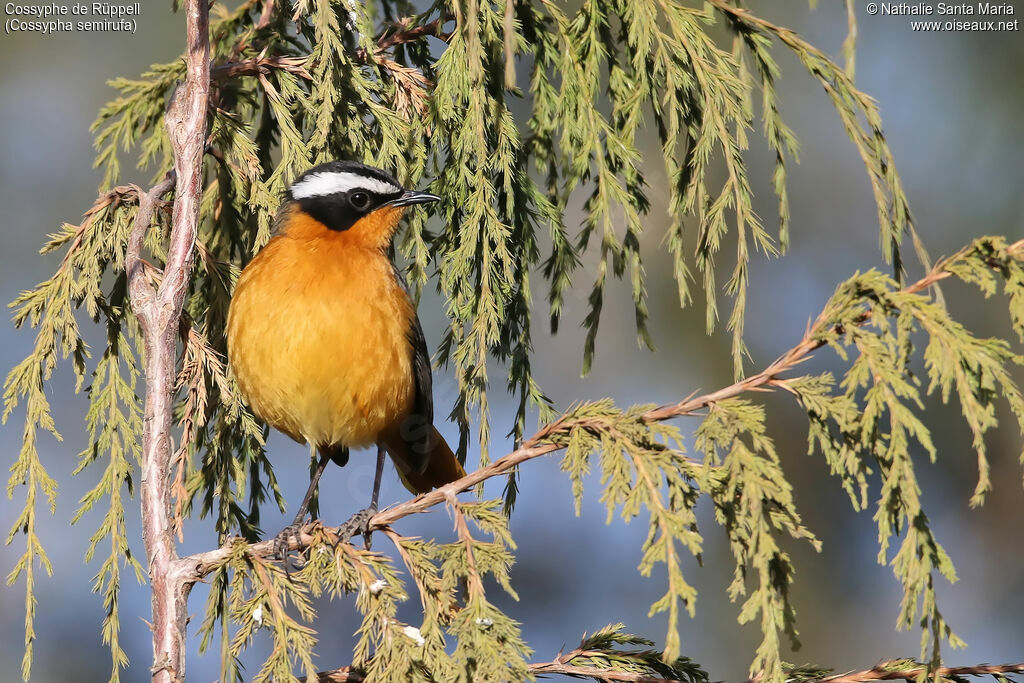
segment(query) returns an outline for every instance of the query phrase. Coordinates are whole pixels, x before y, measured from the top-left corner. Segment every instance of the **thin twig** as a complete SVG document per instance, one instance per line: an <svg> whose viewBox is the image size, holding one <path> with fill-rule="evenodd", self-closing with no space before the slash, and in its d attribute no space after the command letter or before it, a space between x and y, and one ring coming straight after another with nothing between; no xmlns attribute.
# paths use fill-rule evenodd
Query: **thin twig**
<svg viewBox="0 0 1024 683"><path fill-rule="evenodd" d="M247 76L254 76L269 74L273 69L290 72L312 81L312 77L304 67L309 57L257 57L252 59L218 65L211 69L211 80L218 81Z"/></svg>
<svg viewBox="0 0 1024 683"><path fill-rule="evenodd" d="M459 502L454 495L447 501L455 520L455 528L460 541L465 547L467 570L467 587L470 598L481 598L485 595L481 578L477 568L473 550L473 542L464 513Z"/></svg>
<svg viewBox="0 0 1024 683"><path fill-rule="evenodd" d="M442 22L440 17L436 18L429 23L410 28L411 17L399 21L395 24L401 29L392 34L382 33L377 40L377 51L381 52L397 45L414 42L425 36L432 36L447 39L441 30Z"/></svg>
<svg viewBox="0 0 1024 683"><path fill-rule="evenodd" d="M269 26L272 19L275 5L275 0L266 0L262 9L260 17L254 28L257 30L261 30Z"/></svg>

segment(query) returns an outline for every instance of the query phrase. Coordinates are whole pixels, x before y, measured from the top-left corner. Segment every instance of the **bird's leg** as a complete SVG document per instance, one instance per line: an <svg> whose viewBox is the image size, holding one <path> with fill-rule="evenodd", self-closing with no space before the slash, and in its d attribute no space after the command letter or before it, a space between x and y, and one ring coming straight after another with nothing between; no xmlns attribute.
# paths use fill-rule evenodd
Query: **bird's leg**
<svg viewBox="0 0 1024 683"><path fill-rule="evenodd" d="M309 487L300 506L297 514L291 526L300 526L308 511L313 495L316 490L319 480L331 458L329 454L325 452L321 454L316 470L312 474Z"/></svg>
<svg viewBox="0 0 1024 683"><path fill-rule="evenodd" d="M364 513L369 513L363 522L362 534L364 539L364 546L368 551L371 547L371 539L372 533L367 527L370 519L378 511L378 500L385 458L385 448L382 444L378 444L378 451L373 489L369 507L357 514L358 517Z"/></svg>
<svg viewBox="0 0 1024 683"><path fill-rule="evenodd" d="M385 448L382 444L378 444L378 451L373 489L371 498L370 509L377 510L378 506L378 502L379 492L381 484L385 458Z"/></svg>
<svg viewBox="0 0 1024 683"><path fill-rule="evenodd" d="M309 487L300 506L297 514L292 523L286 527L275 537L274 544L275 554L284 561L287 554L290 539L299 539L298 535L319 481L331 457L327 452L322 452L317 467L312 475Z"/></svg>

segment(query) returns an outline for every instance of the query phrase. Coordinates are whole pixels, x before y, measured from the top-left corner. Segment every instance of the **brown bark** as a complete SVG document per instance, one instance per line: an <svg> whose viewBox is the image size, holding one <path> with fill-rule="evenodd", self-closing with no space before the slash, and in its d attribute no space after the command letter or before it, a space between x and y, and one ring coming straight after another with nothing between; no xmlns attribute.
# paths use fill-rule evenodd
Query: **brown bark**
<svg viewBox="0 0 1024 683"><path fill-rule="evenodd" d="M139 208L125 257L132 308L139 319L143 337L146 384L142 452L141 496L144 539L152 594L153 664L151 671L153 682L166 683L184 680L187 597L192 584L183 578L183 566L177 555L171 520L170 462L173 451L171 439L177 332L190 277L199 218L209 83L208 3L204 0L187 0L185 5L187 42L186 55L186 79L173 96L164 122L174 151L174 171L148 193L139 192ZM158 288L154 290L147 280L141 254L144 239L160 197L171 189L175 187L171 234L166 265Z"/></svg>

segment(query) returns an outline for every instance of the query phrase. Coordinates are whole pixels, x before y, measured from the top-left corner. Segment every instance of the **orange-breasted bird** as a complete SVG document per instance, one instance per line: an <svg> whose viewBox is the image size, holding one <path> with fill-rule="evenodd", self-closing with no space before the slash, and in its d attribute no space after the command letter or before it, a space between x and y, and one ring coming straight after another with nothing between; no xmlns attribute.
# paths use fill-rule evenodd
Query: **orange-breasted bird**
<svg viewBox="0 0 1024 683"><path fill-rule="evenodd" d="M402 276L388 257L388 247L406 207L440 200L434 195L405 189L385 171L357 163L337 160L308 170L290 186L278 213L273 237L241 273L230 304L227 335L228 357L243 397L257 416L295 440L316 446L320 460L293 526L301 524L320 476L329 460L345 466L350 449L378 445L378 464L370 509L375 509L385 449L392 459L403 483L412 493L424 493L466 474L433 422L431 363L422 329Z"/></svg>

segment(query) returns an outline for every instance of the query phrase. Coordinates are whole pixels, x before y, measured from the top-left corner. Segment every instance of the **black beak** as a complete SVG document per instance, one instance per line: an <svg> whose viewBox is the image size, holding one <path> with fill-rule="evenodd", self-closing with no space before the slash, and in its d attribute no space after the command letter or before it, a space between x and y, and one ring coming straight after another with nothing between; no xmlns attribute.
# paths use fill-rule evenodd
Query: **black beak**
<svg viewBox="0 0 1024 683"><path fill-rule="evenodd" d="M401 207L438 201L440 201L440 197L426 192L410 191L406 191L397 198L386 203L387 206Z"/></svg>

